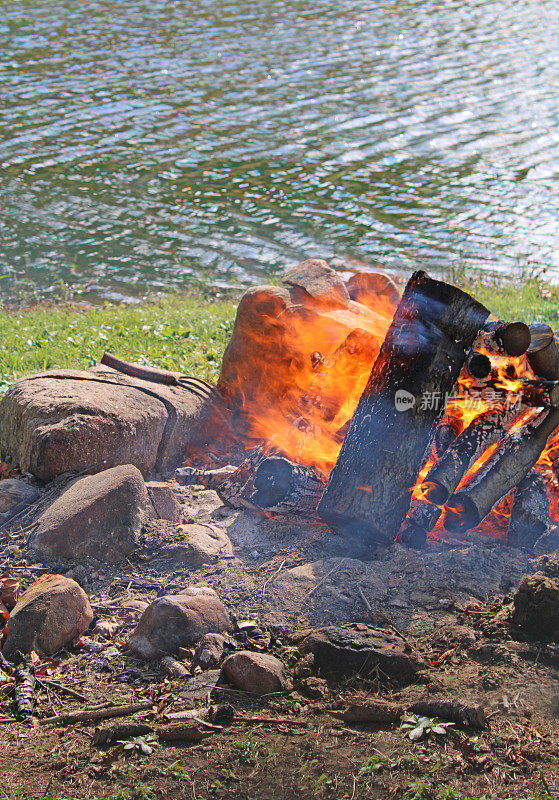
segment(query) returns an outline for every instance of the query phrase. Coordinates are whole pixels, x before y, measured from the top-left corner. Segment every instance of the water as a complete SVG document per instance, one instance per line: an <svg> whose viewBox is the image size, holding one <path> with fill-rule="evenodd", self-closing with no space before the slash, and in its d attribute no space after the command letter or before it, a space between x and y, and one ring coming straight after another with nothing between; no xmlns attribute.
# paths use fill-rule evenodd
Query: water
<svg viewBox="0 0 559 800"><path fill-rule="evenodd" d="M310 255L407 269L418 263L431 270L480 268L512 275L545 267L550 278L559 277L559 4L554 0L378 0L179 0L20 0L1 4L0 41L0 291L12 295L30 290L47 295L71 284L96 297L132 297L147 290L202 281L216 287L257 283Z"/></svg>

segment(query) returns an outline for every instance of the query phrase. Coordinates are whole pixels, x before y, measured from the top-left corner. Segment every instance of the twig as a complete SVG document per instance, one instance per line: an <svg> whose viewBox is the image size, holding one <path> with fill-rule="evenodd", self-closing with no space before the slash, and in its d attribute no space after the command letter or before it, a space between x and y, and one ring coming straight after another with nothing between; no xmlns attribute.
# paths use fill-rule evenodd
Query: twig
<svg viewBox="0 0 559 800"><path fill-rule="evenodd" d="M49 687L53 689L59 690L83 702L88 702L88 698L81 694L65 686L53 681L40 678L42 679L37 678L37 682L40 686L45 687Z"/></svg>
<svg viewBox="0 0 559 800"><path fill-rule="evenodd" d="M366 608L369 614L372 614L372 607L365 595L361 586L358 584L356 588L358 593Z"/></svg>
<svg viewBox="0 0 559 800"><path fill-rule="evenodd" d="M266 580L262 586L261 590L261 594L264 595L268 584L272 582L277 576L281 571L286 562L285 558L281 563L278 569Z"/></svg>
<svg viewBox="0 0 559 800"><path fill-rule="evenodd" d="M280 724L282 725L287 724L303 726L307 726L309 723L305 720L300 720L288 718L276 718L266 717L262 718L258 717L235 717L230 724Z"/></svg>
<svg viewBox="0 0 559 800"><path fill-rule="evenodd" d="M333 574L335 571L341 567L342 563L346 561L346 558L344 557L320 580L318 584L317 584L307 593L306 598L310 597L326 580L329 576Z"/></svg>

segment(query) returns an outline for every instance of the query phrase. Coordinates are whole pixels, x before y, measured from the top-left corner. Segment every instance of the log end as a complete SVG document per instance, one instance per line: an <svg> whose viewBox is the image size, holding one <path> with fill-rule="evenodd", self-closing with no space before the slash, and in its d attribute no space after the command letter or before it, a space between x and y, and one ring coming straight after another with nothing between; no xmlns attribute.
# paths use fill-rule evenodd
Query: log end
<svg viewBox="0 0 559 800"><path fill-rule="evenodd" d="M446 507L444 519L444 526L446 530L452 533L463 533L478 525L481 520L477 508L467 495L456 494L448 500Z"/></svg>
<svg viewBox="0 0 559 800"><path fill-rule="evenodd" d="M444 505L448 499L449 495L448 489L447 489L441 484L435 481L424 481L421 485L422 494L424 499L438 506Z"/></svg>

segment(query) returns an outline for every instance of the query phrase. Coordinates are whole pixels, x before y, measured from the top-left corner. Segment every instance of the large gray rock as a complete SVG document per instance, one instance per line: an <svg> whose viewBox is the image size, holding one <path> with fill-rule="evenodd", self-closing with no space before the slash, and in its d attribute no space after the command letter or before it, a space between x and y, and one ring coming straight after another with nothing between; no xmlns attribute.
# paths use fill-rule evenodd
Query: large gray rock
<svg viewBox="0 0 559 800"><path fill-rule="evenodd" d="M77 480L67 489L39 516L36 527L29 537L29 548L37 556L45 559L52 558L77 559L89 556L109 562L118 562L133 552L142 523L148 499L143 477L135 466L125 465L116 467Z"/></svg>
<svg viewBox="0 0 559 800"><path fill-rule="evenodd" d="M198 642L206 633L222 633L231 631L231 624L225 609L217 595L212 589L201 587L189 587L179 594L160 597L151 603L143 614L127 642L128 647L142 658L149 659L159 658L166 654L173 653L180 647L189 647Z"/></svg>
<svg viewBox="0 0 559 800"><path fill-rule="evenodd" d="M203 424L208 412L206 401L184 387L168 386L132 378L106 367L96 367L89 370L57 370L21 378L10 387L0 402L0 451L2 456L46 482L63 473L71 471L98 471L121 464L135 464L146 478L155 473L169 473L182 461L189 446L204 442Z"/></svg>
<svg viewBox="0 0 559 800"><path fill-rule="evenodd" d="M22 594L11 613L7 624L6 639L2 652L5 657L12 660L18 650L24 653L29 653L33 650L42 655L51 655L87 630L93 618L93 614L87 595L75 581L64 576L47 574L40 577Z"/></svg>

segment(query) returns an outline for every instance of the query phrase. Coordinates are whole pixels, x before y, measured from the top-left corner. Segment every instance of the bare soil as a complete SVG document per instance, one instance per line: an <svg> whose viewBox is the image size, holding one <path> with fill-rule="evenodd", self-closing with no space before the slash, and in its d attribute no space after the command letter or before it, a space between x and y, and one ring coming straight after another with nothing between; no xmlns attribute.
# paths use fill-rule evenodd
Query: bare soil
<svg viewBox="0 0 559 800"><path fill-rule="evenodd" d="M552 644L519 640L510 625L511 596L523 573L537 569L527 556L496 541L435 542L421 554L397 546L375 553L364 553L310 521L268 519L224 508L215 494L190 487L179 490L184 521L223 526L234 544L234 557L197 570L165 557L165 546L180 543L180 526L156 520L146 524L137 557L116 568L96 563L54 565L84 585L98 619L111 619L116 627L109 639L92 633L39 666L40 685L34 718L21 724L13 720L11 683L0 685L0 790L21 798L106 798L140 800L159 798L293 798L420 798L442 800L461 796L499 800L559 796L559 649ZM184 697L184 680L169 679L158 664L140 662L124 649L124 642L139 616L131 600L150 600L193 584L207 584L216 590L237 620L254 619L258 629L236 635L242 647L269 651L284 660L294 683L293 691L260 699L220 687L211 702L230 702L236 711L233 724L195 745L160 745L149 756L118 746L102 750L91 743L97 722L58 726L40 723L43 718L67 711L150 698L155 708L126 719L160 721L166 714L208 702ZM289 633L298 627L351 621L372 622L398 631L423 657L427 666L416 683L402 688L378 677L320 684L322 697L301 666ZM431 696L482 704L490 718L488 731L451 729L447 734L412 743L398 725L348 725L328 713L364 695L406 702ZM3 567L9 566L25 585L54 566L26 562L24 530L5 540Z"/></svg>

